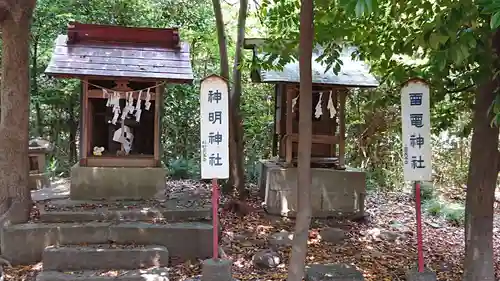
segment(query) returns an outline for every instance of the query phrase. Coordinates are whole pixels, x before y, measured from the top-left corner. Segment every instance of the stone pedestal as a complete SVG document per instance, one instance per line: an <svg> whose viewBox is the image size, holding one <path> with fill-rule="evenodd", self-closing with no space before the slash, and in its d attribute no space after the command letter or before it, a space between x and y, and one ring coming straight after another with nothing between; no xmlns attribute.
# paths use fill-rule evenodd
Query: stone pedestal
<svg viewBox="0 0 500 281"><path fill-rule="evenodd" d="M436 273L426 268L423 272L418 272L417 268L413 268L406 273L406 280L409 281L436 281L437 279Z"/></svg>
<svg viewBox="0 0 500 281"><path fill-rule="evenodd" d="M341 264L329 264L325 265L319 264L315 264L306 268L305 281L364 281L363 274L354 267L349 265Z"/></svg>
<svg viewBox="0 0 500 281"><path fill-rule="evenodd" d="M152 199L156 195L157 191L165 188L166 178L166 171L162 168L108 167L82 167L77 163L71 170L70 198L73 200L131 200Z"/></svg>
<svg viewBox="0 0 500 281"><path fill-rule="evenodd" d="M48 141L41 139L32 139L29 143L29 150L28 155L29 159L29 178L28 185L31 190L37 190L42 188L49 187L50 183L49 176L46 172L46 155L52 151L52 146Z"/></svg>
<svg viewBox="0 0 500 281"><path fill-rule="evenodd" d="M341 170L322 168L311 168L312 175L311 198L313 217L319 218L324 217L352 217L358 215L364 215L364 201L366 190L366 176L364 172ZM264 195L267 211L272 214L290 217L295 217L297 209L297 167L291 167L285 168L272 161L262 161L261 172L259 183L260 193Z"/></svg>
<svg viewBox="0 0 500 281"><path fill-rule="evenodd" d="M226 260L220 259L216 260L208 259L203 262L202 268L202 272L201 281L233 281L231 268L232 264L231 260Z"/></svg>

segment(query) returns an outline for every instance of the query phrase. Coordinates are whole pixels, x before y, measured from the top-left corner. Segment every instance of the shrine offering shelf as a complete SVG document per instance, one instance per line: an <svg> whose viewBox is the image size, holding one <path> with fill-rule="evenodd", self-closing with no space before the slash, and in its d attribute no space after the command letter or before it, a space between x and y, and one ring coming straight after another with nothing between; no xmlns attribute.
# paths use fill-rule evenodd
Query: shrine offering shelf
<svg viewBox="0 0 500 281"><path fill-rule="evenodd" d="M337 136L323 135L312 135L312 143L323 144L338 144L339 142L339 137ZM298 142L298 134L294 133L295 134L288 134L283 137L284 142L285 141L289 138L291 142Z"/></svg>
<svg viewBox="0 0 500 281"><path fill-rule="evenodd" d="M135 155L133 156L107 156L87 157L87 166L90 167L159 167L159 162L155 160L153 155L149 156L150 155L144 156Z"/></svg>

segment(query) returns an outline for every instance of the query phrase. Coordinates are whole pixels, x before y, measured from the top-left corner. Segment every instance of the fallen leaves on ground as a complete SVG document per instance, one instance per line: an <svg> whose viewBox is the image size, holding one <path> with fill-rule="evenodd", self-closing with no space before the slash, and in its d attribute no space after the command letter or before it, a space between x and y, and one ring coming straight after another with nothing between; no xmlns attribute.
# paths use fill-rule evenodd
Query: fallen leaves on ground
<svg viewBox="0 0 500 281"><path fill-rule="evenodd" d="M405 280L404 275L409 268L416 265L417 258L416 251L415 218L414 203L408 194L371 194L367 197L366 208L369 217L365 222L359 223L343 220L328 219L324 220L313 220L310 230L307 263L344 263L355 266L364 274L365 280L377 281L384 280ZM224 228L220 243L225 253L233 262L233 275L240 280L265 281L282 281L286 279L290 250L289 246L277 246L273 249L280 255L279 264L273 268L257 268L252 261L253 256L261 250L270 249L269 241L272 234L282 231L293 232L294 220L269 215L260 208L261 202L257 200L249 202L254 212L244 217L228 212L222 212L220 220ZM441 219L424 215L423 226L424 248L426 264L437 273L439 280L447 281L461 280L464 251L463 228L450 225ZM171 280L176 281L199 275L201 271L200 261L191 261L180 263L172 256ZM21 281L32 281L40 266L24 266L6 269L6 280ZM319 232L328 227L345 230L347 237L340 243L328 243L323 240ZM500 278L500 214L497 209L494 225L494 236L495 254L497 258L496 269L497 278ZM201 188L200 185L176 184L178 190ZM210 189L209 185L203 184L202 188L205 193Z"/></svg>
<svg viewBox="0 0 500 281"><path fill-rule="evenodd" d="M313 220L311 227L307 259L307 263L346 263L354 266L364 274L365 280L405 280L404 276L409 268L416 266L417 261L414 201L407 194L372 194L367 198L366 209L370 215L368 220L362 224L344 220ZM221 239L221 246L233 263L233 275L240 280L265 281L281 281L286 279L288 262L290 255L290 247L276 247L281 262L277 267L269 269L260 269L255 267L252 261L254 254L261 250L270 249L269 238L273 233L284 231L293 232L294 220L267 215L262 209L242 218L232 213L221 213L221 222L223 226L223 235ZM463 228L449 225L445 220L423 215L423 237L424 252L426 265L436 272L439 280L448 281L461 280L464 251ZM347 237L343 242L335 244L327 243L318 238L318 232L326 227L340 228L347 232ZM180 280L200 274L201 267L196 261L177 265L173 270L173 280ZM495 220L494 244L496 257L500 257L500 213L497 209ZM500 260L496 265L497 278L500 278ZM261 202L250 202L254 208L259 209ZM377 233L392 234L377 237Z"/></svg>

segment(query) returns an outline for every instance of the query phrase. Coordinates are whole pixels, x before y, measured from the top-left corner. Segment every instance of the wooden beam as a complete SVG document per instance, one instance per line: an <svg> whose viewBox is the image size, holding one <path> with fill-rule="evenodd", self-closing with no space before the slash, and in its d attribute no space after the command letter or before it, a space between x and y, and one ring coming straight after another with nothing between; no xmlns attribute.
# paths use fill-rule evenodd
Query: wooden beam
<svg viewBox="0 0 500 281"><path fill-rule="evenodd" d="M285 93L287 98L286 99L286 128L285 135L288 135L293 133L293 120L292 103L294 91L290 90L287 86L285 89L286 89ZM292 139L290 138L284 138L285 144L285 160L288 164L292 162Z"/></svg>
<svg viewBox="0 0 500 281"><path fill-rule="evenodd" d="M347 91L340 91L338 92L339 102L339 110L338 115L339 113L339 156L338 154L340 168L344 168L345 166L345 108Z"/></svg>
<svg viewBox="0 0 500 281"><path fill-rule="evenodd" d="M340 136L322 135L312 135L312 143L319 144L336 144L340 143ZM293 142L298 142L298 136L297 132L292 134L288 134L283 137L288 140L290 140Z"/></svg>
<svg viewBox="0 0 500 281"><path fill-rule="evenodd" d="M87 97L90 98L106 98L108 97L103 97L103 94L101 89L92 89L87 91ZM156 90L154 89L150 89L153 90L149 93L151 94L151 99L149 100L155 100L156 98L156 93L152 91ZM133 94L134 99L137 100L138 94L139 94L138 91L134 91ZM126 98L126 94L122 92L120 92L120 97L121 99L125 99ZM143 100L145 99L145 95L146 93L147 92L143 91L141 98Z"/></svg>
<svg viewBox="0 0 500 281"><path fill-rule="evenodd" d="M82 135L79 137L82 142L81 149L82 149L81 154L80 166L84 166L88 165L87 160L90 139L89 138L90 114L89 109L88 90L88 85L86 79L83 83L83 103L81 111L83 116L83 124L81 124L81 131Z"/></svg>
<svg viewBox="0 0 500 281"><path fill-rule="evenodd" d="M157 167L161 167L161 154L160 156L161 150L161 145L160 147L161 141L161 111L163 107L162 104L162 98L164 94L163 84L162 86L157 87L158 91L157 98L155 102L154 123L154 160L156 164Z"/></svg>

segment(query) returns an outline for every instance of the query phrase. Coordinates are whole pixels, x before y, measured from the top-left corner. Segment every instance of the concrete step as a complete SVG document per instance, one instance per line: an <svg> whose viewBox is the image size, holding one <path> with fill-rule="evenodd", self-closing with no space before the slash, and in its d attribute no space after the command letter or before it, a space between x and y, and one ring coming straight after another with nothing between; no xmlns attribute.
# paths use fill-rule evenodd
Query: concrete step
<svg viewBox="0 0 500 281"><path fill-rule="evenodd" d="M60 245L106 244L111 241L117 244L128 244L157 245L164 246L168 249L171 256L182 261L195 258L203 259L209 257L211 253L212 233L212 225L208 223L194 222L181 223L159 224L140 222L109 223L104 222L91 222L87 223L31 223L6 226L2 230L1 251L3 256L14 264L27 264L41 261L43 251L47 246Z"/></svg>
<svg viewBox="0 0 500 281"><path fill-rule="evenodd" d="M86 246L71 245L57 246L50 246L46 248L43 253L43 264L44 270L53 270L57 271L76 270L115 269L113 268L128 269L136 269L152 267L161 267L168 266L169 256L168 250L164 246L150 245L146 246L138 245L95 244Z"/></svg>
<svg viewBox="0 0 500 281"><path fill-rule="evenodd" d="M36 281L169 281L168 274L168 270L163 268L154 268L154 269L126 270L93 271L64 272L50 271L42 271L37 276Z"/></svg>
<svg viewBox="0 0 500 281"><path fill-rule="evenodd" d="M208 221L210 221L211 217L211 208L179 208L175 209L155 208L129 209L111 209L103 208L92 210L45 210L41 207L40 212L40 221L48 223L71 222L111 221L113 222L128 221L164 222Z"/></svg>

